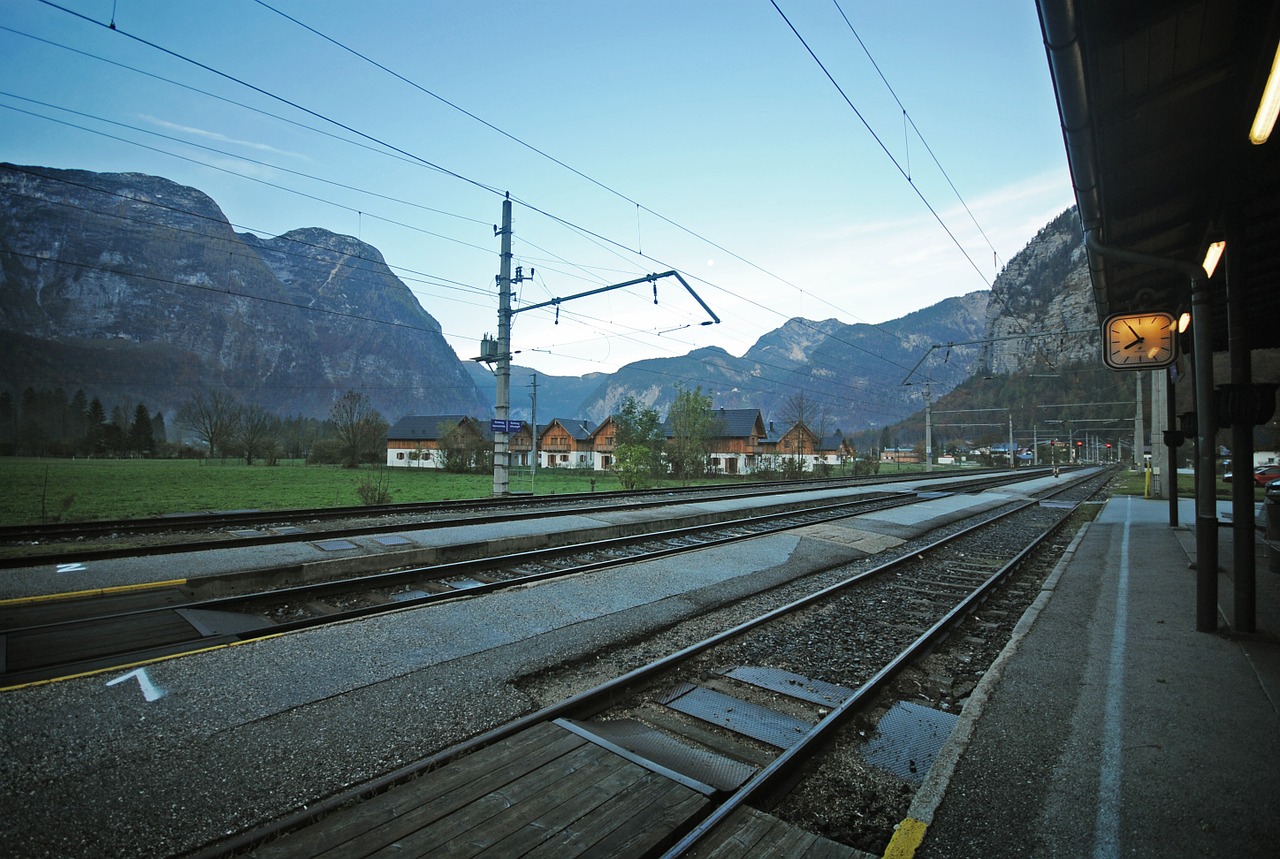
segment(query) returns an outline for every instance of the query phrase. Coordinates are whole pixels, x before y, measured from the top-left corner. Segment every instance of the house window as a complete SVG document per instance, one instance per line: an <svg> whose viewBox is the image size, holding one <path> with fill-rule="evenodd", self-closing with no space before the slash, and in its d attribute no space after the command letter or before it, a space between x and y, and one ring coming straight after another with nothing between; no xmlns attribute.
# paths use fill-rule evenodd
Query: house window
<svg viewBox="0 0 1280 859"><path fill-rule="evenodd" d="M396 456L397 461L398 460L404 460L406 455L402 452L398 452Z"/></svg>

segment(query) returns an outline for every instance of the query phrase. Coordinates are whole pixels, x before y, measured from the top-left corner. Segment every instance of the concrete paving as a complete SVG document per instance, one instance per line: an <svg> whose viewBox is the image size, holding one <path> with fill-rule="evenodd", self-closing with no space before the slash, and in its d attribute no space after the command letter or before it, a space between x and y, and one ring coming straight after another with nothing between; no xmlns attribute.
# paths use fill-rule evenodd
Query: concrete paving
<svg viewBox="0 0 1280 859"><path fill-rule="evenodd" d="M555 513L534 519L497 523L467 523L435 528L401 528L380 536L365 535L344 539L336 548L323 538L263 546L61 564L56 557L29 567L15 567L0 574L0 600L143 585L181 580L196 587L256 570L294 567L294 582L322 575L350 574L380 566L386 568L531 549L555 544L554 535L595 530L597 540L646 527L656 529L729 516L744 516L786 503L847 500L885 490L885 486L871 486L816 490L779 496L777 502L767 502L758 497L731 497L660 507ZM931 522L913 524L910 513L875 521L898 522L898 531L926 528L970 510L1032 492L1048 478L1024 480L1008 488L972 495L959 495L924 509ZM946 492L971 476L952 472L906 484L887 484L888 490ZM468 554L461 550L466 546L476 547Z"/></svg>
<svg viewBox="0 0 1280 859"><path fill-rule="evenodd" d="M886 524L858 518L738 544L487 595L254 641L148 664L0 692L0 844L12 856L175 856L275 819L527 712L534 703L514 686L522 676L637 638L718 604L900 544L901 539L876 534ZM917 531L1006 500L1026 487L932 499L916 507ZM174 568L146 558L131 572L123 562L104 562L77 573L76 589L119 579L173 578ZM50 565L30 571L27 587L43 594L65 574ZM215 572L237 561L211 553L181 563ZM459 527L456 540L497 539Z"/></svg>
<svg viewBox="0 0 1280 859"><path fill-rule="evenodd" d="M1223 623L1218 633L1195 632L1194 533L1169 527L1167 502L1121 497L1110 500L1100 517L1082 532L1000 659L974 694L887 855L926 859L1060 857L1277 857L1280 845L1280 577L1258 561L1258 635L1234 636ZM1221 556L1230 568L1230 530L1220 528ZM1231 606L1230 577L1222 574L1219 605ZM1188 501L1179 520L1195 521Z"/></svg>

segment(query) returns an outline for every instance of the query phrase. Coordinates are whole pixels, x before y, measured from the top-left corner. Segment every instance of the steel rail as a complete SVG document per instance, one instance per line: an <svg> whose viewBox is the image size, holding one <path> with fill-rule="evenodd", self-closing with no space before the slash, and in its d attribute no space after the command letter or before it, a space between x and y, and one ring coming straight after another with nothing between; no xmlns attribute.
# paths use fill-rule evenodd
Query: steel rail
<svg viewBox="0 0 1280 859"><path fill-rule="evenodd" d="M675 844L663 853L661 859L675 859L685 854L706 838L736 810L758 796L794 776L797 769L816 748L828 741L850 716L859 712L903 669L961 621L1001 582L1066 521L1065 516L1047 528L899 653L808 731L715 808L698 824ZM997 518L1015 514L1038 502L1029 502Z"/></svg>
<svg viewBox="0 0 1280 859"><path fill-rule="evenodd" d="M333 594L380 589L427 577L438 579L563 556L686 537L712 532L756 527L763 523L780 523L773 527L674 546L496 581L389 603L363 606L271 625L252 630L193 637L185 642L174 642L159 648L151 646L21 671L0 673L0 691L38 682L57 680L63 671L78 676L175 656L231 642L241 643L330 624L491 593L553 579L657 559L779 533L864 512L919 503L918 495L899 494L839 502L817 507L773 512L739 519L498 556L389 571L368 576L297 585L268 591L147 607L0 629L5 636L52 632L108 622L149 617L185 610L238 611L253 615L255 607L325 597Z"/></svg>
<svg viewBox="0 0 1280 859"><path fill-rule="evenodd" d="M746 489L745 494L780 491L801 491L825 485L859 485L871 482L888 482L922 478L924 473L907 475L848 477L754 483L745 481L727 486L700 485L668 487L653 489L565 493L554 495L514 495L502 498L493 497L371 505L355 505L319 508L287 508L276 510L249 509L224 511L198 511L146 517L70 522L53 522L0 525L0 543L34 539L74 538L100 534L124 533L128 534L157 533L295 521L367 518L371 517L519 506L545 502L552 505L572 505L603 500L656 498Z"/></svg>
<svg viewBox="0 0 1280 859"><path fill-rule="evenodd" d="M352 525L331 531L310 531L205 539L131 547L70 548L65 551L0 557L0 569L34 566L56 562L77 562L282 544L311 541L336 534L359 536L414 529L429 529L456 526L460 521L496 523L541 517L551 512L572 512L588 504L599 510L602 500L630 501L616 506L628 509L643 509L671 505L674 496L688 495L690 502L706 494L718 499L776 494L783 495L851 486L868 486L879 482L890 483L939 480L935 477L915 475L901 480L870 481L855 479L780 484L757 484L748 491L734 491L726 488L680 487L679 492L669 489L638 497L633 493L606 493L546 496L533 500L510 501L426 502L415 511L412 505L399 512L376 507L342 508L350 518L382 517L419 512L455 513L452 517L391 524ZM342 519L343 515L329 515L323 509L257 514L243 519L238 513L223 520L204 519L203 531L212 526L247 525L321 519ZM154 532L147 527L168 520L122 520L93 526L91 531L62 530L62 539L94 534L117 534L130 537ZM979 486L1025 479L1027 472L1004 472L974 474L965 484ZM460 515L467 509L488 509L495 506L519 508L484 516ZM0 544L30 539L38 534L19 536L22 525L8 535L0 528ZM191 531L192 522L171 526L170 531ZM130 522L146 522L135 529Z"/></svg>
<svg viewBox="0 0 1280 859"><path fill-rule="evenodd" d="M855 585L908 564L1040 503L1040 499L1017 502L1009 509L929 543L910 552L738 624L659 659L414 762L323 799L269 824L209 845L191 855L188 859L215 859L239 853L310 824L351 803L374 796L448 764L482 748L497 743L541 723L567 717L587 718L607 709L631 687L670 670L700 654L745 633L814 604ZM769 767L770 775L763 779L764 770L747 782L754 792L775 782L786 767ZM861 688L869 688L874 682L877 689L904 664L901 655L890 663L894 671L881 670ZM1046 496L1051 497L1078 487L1088 481L1070 481ZM1017 556L1021 559L1065 520L1066 516ZM980 589L985 596L998 577L994 573ZM846 565L841 562L810 572L812 576ZM938 621L925 635L937 636ZM971 606L977 597L969 597L963 604ZM828 724L835 711L818 724ZM841 707L842 714L851 713L850 707ZM787 762L796 761L796 755L788 755ZM704 830L697 840L707 836Z"/></svg>

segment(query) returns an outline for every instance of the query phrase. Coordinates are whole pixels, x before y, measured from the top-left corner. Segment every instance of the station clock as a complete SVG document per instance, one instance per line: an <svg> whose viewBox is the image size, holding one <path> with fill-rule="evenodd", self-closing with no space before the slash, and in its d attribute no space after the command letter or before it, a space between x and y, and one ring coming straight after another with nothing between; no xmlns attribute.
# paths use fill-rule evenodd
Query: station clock
<svg viewBox="0 0 1280 859"><path fill-rule="evenodd" d="M1167 367L1174 363L1178 355L1178 331L1176 318L1170 313L1159 311L1113 314L1106 319L1103 325L1103 355L1105 364L1115 370L1147 370Z"/></svg>

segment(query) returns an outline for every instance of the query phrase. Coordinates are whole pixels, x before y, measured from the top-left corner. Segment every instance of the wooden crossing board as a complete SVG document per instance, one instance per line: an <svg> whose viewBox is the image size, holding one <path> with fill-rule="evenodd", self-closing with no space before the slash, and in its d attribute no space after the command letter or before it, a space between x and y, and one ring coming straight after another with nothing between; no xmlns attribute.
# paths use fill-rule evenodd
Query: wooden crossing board
<svg viewBox="0 0 1280 859"><path fill-rule="evenodd" d="M697 792L628 761L552 723L543 723L363 802L335 812L309 826L263 845L251 854L264 859L330 859L390 855L400 857L437 855L503 857L639 856L667 842L704 808L709 800Z"/></svg>

